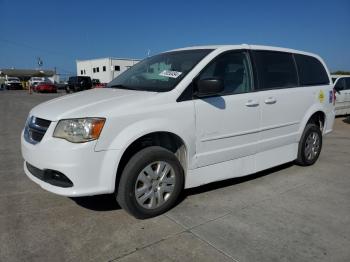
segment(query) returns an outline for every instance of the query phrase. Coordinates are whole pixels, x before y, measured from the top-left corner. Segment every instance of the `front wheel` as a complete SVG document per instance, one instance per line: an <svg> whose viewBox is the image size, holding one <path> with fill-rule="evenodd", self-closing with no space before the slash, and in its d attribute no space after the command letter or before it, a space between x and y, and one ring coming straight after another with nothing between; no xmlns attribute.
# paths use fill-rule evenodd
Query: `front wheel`
<svg viewBox="0 0 350 262"><path fill-rule="evenodd" d="M316 125L311 123L306 125L305 129L299 143L298 157L296 161L298 165L306 166L313 165L317 160L320 154L322 147L322 134L320 128Z"/></svg>
<svg viewBox="0 0 350 262"><path fill-rule="evenodd" d="M153 217L162 214L171 208L176 202L183 188L184 180L183 169L177 157L170 151L161 147L153 146L141 150L132 157L126 165L122 173L117 193L117 200L120 206L135 217L142 219Z"/></svg>

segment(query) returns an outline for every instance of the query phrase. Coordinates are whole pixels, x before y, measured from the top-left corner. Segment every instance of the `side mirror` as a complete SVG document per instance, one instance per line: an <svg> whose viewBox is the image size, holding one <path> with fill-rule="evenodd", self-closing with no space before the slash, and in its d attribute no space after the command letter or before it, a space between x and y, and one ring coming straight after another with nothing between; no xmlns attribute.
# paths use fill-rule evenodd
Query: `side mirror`
<svg viewBox="0 0 350 262"><path fill-rule="evenodd" d="M198 80L196 83L197 91L196 89L195 95L198 97L205 97L217 95L222 92L224 91L224 85L223 80L215 78L210 78L206 79Z"/></svg>
<svg viewBox="0 0 350 262"><path fill-rule="evenodd" d="M338 87L334 87L334 89L339 95L341 90L338 88Z"/></svg>

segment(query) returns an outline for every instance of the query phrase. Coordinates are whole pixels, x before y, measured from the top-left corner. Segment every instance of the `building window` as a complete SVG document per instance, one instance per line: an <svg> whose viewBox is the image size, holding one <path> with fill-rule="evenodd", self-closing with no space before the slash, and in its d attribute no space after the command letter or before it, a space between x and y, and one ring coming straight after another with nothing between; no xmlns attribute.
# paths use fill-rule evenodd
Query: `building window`
<svg viewBox="0 0 350 262"><path fill-rule="evenodd" d="M97 67L96 70L96 72L99 72L99 67Z"/></svg>
<svg viewBox="0 0 350 262"><path fill-rule="evenodd" d="M93 68L93 73L97 72L96 71L96 68Z"/></svg>
<svg viewBox="0 0 350 262"><path fill-rule="evenodd" d="M83 75L83 70L81 70L81 75Z"/></svg>
<svg viewBox="0 0 350 262"><path fill-rule="evenodd" d="M86 74L86 70L84 68L84 74Z"/></svg>
<svg viewBox="0 0 350 262"><path fill-rule="evenodd" d="M103 72L107 71L106 70L106 66L103 66Z"/></svg>
<svg viewBox="0 0 350 262"><path fill-rule="evenodd" d="M120 71L120 66L116 66L118 65L114 66L114 70L116 71Z"/></svg>

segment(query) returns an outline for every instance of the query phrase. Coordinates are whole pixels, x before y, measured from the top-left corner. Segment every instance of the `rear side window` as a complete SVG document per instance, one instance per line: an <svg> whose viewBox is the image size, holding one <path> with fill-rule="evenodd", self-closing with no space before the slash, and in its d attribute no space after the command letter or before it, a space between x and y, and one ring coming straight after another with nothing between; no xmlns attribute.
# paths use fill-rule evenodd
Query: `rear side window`
<svg viewBox="0 0 350 262"><path fill-rule="evenodd" d="M305 55L295 54L295 59L297 64L300 84L301 86L316 85L329 84L329 80L328 75L324 67L321 62L317 59L313 57Z"/></svg>
<svg viewBox="0 0 350 262"><path fill-rule="evenodd" d="M350 87L350 77L346 77L348 78L345 78L346 85L346 89L348 89L349 91Z"/></svg>
<svg viewBox="0 0 350 262"><path fill-rule="evenodd" d="M254 54L255 59L258 73L259 83L259 89L274 89L295 87L298 86L298 81L297 74L294 61L292 54L283 52L267 51L255 51Z"/></svg>
<svg viewBox="0 0 350 262"><path fill-rule="evenodd" d="M77 77L70 77L69 80L69 82L73 82L72 83L77 81Z"/></svg>
<svg viewBox="0 0 350 262"><path fill-rule="evenodd" d="M338 92L339 91L346 89L346 87L345 78L341 78L336 82L335 87L335 88Z"/></svg>

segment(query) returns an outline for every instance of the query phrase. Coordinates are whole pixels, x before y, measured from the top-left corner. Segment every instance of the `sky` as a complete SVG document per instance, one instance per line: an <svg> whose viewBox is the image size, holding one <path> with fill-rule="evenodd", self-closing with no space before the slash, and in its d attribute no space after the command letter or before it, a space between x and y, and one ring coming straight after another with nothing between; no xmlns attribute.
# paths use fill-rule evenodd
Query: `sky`
<svg viewBox="0 0 350 262"><path fill-rule="evenodd" d="M331 71L342 70L350 70L350 0L330 0L256 1L223 1L219 0L213 1L164 1L145 1L69 0L30 0L0 0L0 68L36 68L38 56L43 60L43 68L50 69L56 68L60 74L76 74L76 60L106 57L137 58L141 59L146 57L149 51L151 55L167 50L188 46L218 44L259 44L286 47L316 53L323 58Z"/></svg>

